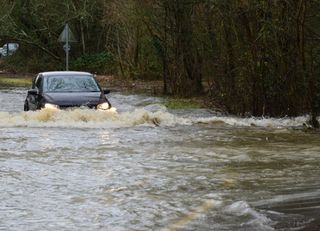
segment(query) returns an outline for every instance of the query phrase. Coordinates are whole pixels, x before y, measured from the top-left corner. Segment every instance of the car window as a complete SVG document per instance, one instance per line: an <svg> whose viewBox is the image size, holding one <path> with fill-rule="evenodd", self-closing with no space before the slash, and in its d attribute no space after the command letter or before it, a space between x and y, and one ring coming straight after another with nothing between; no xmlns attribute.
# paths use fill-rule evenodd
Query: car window
<svg viewBox="0 0 320 231"><path fill-rule="evenodd" d="M49 92L91 92L100 91L100 90L95 80L90 76L51 76L47 78L46 89Z"/></svg>
<svg viewBox="0 0 320 231"><path fill-rule="evenodd" d="M37 86L35 84L38 77L38 75L34 77L33 76L32 83L32 89L33 89Z"/></svg>
<svg viewBox="0 0 320 231"><path fill-rule="evenodd" d="M42 87L43 78L42 77L38 77L35 83L35 86L39 89L43 88Z"/></svg>

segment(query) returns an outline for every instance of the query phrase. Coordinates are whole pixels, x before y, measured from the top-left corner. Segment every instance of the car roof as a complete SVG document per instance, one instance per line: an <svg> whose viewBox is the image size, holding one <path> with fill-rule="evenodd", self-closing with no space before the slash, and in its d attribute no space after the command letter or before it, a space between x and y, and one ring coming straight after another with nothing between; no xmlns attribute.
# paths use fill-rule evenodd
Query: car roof
<svg viewBox="0 0 320 231"><path fill-rule="evenodd" d="M46 76L55 76L60 75L67 76L65 75L70 76L68 75L72 76L77 75L77 76L81 75L82 76L87 75L85 76L90 75L90 76L94 75L88 72L71 71L49 71L47 72L43 72L39 73L39 75Z"/></svg>

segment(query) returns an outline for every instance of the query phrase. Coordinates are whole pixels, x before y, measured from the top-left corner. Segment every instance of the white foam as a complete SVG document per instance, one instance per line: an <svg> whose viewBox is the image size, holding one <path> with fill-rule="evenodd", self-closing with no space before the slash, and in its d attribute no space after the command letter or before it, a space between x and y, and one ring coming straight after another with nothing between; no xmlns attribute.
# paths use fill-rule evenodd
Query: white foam
<svg viewBox="0 0 320 231"><path fill-rule="evenodd" d="M299 127L306 123L309 117L304 116L293 118L283 118L279 119L273 118L245 118L222 116L212 116L203 118L193 117L191 112L190 117L182 117L169 112L162 106L153 105L142 108L138 108L132 111L122 112L118 113L114 110L104 112L87 109L77 109L62 111L43 110L32 112L0 112L0 127L13 127L17 126L30 127L90 127L94 128L121 127L126 127L142 125L147 126L166 126L187 125L191 125L199 123L212 124L224 124L232 126L245 127L257 126L260 127L281 128L294 127Z"/></svg>
<svg viewBox="0 0 320 231"><path fill-rule="evenodd" d="M0 112L0 127L11 127L15 126L30 127L86 127L101 128L112 127L127 127L140 125L153 126L159 126L160 124L164 126L172 126L178 123L183 124L187 123L187 120L178 118L174 115L164 111L151 112L144 109L137 109L132 112L125 112L119 113L112 111L105 112L86 109L72 109L74 110L61 111L43 110L32 112L11 113L7 112Z"/></svg>

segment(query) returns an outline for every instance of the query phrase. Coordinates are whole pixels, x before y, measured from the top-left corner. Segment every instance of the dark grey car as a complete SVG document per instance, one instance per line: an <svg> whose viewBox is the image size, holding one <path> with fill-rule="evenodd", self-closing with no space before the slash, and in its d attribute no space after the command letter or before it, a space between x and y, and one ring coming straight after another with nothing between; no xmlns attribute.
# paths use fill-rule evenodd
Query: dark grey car
<svg viewBox="0 0 320 231"><path fill-rule="evenodd" d="M111 105L105 95L110 92L107 90L103 91L92 74L86 72L64 71L59 71L55 72L46 72L40 73L33 79L32 88L28 91L24 106L24 111L36 110L44 108L59 109L84 106L90 108L103 110L107 110L111 108Z"/></svg>

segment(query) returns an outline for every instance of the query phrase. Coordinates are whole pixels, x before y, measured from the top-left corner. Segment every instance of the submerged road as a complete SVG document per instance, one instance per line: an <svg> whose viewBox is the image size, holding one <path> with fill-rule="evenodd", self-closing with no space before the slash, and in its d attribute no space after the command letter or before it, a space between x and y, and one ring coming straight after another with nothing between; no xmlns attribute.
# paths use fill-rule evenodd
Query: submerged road
<svg viewBox="0 0 320 231"><path fill-rule="evenodd" d="M137 95L110 94L110 100L118 112L103 113L85 109L77 109L66 111L50 111L22 112L25 89L0 90L0 230L244 230L318 230L320 213L320 136L319 132L303 131L302 126L306 118L265 119L226 117L204 109L176 110L169 110L162 105L162 99Z"/></svg>

